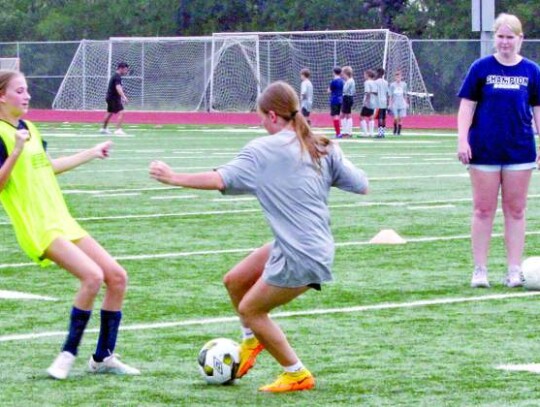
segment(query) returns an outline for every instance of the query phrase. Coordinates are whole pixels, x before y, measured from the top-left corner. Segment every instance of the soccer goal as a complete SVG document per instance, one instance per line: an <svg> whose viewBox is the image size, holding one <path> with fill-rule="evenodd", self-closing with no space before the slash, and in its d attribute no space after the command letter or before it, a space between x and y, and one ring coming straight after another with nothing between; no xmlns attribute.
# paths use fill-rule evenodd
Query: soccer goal
<svg viewBox="0 0 540 407"><path fill-rule="evenodd" d="M18 58L5 58L1 57L0 60L0 69L5 70L14 70L19 71L20 69L20 59Z"/></svg>
<svg viewBox="0 0 540 407"><path fill-rule="evenodd" d="M314 88L314 110L326 111L328 98L326 91L335 66L351 65L354 69L358 93L363 93L363 72L367 69L385 68L389 82L398 69L409 86L411 111L415 113L428 113L434 111L409 41L405 36L382 30L298 32L217 33L209 37L133 38L112 38L107 41L82 41L54 100L53 109L90 110L103 109L108 79L113 72L117 63L123 61L130 65L130 71L123 81L130 102L128 108L134 110L203 111L254 111L259 93L273 81L284 80L299 90L300 84L299 71L309 67Z"/></svg>
<svg viewBox="0 0 540 407"><path fill-rule="evenodd" d="M213 35L214 50L213 54L210 99L211 110L254 110L258 93L273 81L284 80L299 90L300 84L299 72L303 68L309 68L314 89L314 109L327 111L328 105L327 87L332 78L332 71L335 66L350 65L353 69L359 95L357 101L363 92L363 72L368 69L385 68L387 81L391 82L395 72L400 71L411 92L409 96L411 113L433 113L433 107L408 37L383 29L372 30L291 32L219 33Z"/></svg>

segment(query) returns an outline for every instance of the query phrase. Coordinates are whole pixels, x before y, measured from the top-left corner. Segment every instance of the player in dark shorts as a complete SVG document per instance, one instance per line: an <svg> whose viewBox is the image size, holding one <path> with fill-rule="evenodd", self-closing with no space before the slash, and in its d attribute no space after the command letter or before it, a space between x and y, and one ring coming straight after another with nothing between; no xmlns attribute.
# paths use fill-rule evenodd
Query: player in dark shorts
<svg viewBox="0 0 540 407"><path fill-rule="evenodd" d="M129 65L124 62L119 62L116 71L109 81L106 99L107 105L107 112L104 119L103 125L100 132L106 134L110 134L110 132L107 128L108 123L114 114L118 114L117 127L114 133L117 135L125 135L126 133L122 130L122 126L124 113L124 105L128 100L124 92L122 84L122 76L125 76L129 70Z"/></svg>

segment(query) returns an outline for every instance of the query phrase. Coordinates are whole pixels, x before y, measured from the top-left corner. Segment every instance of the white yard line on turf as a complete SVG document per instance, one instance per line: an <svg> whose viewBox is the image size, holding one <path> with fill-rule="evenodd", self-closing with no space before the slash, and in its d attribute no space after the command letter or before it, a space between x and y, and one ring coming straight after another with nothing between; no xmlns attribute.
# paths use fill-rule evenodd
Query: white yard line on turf
<svg viewBox="0 0 540 407"><path fill-rule="evenodd" d="M108 194L106 193L96 194L92 196L95 198L99 198L114 197L133 196L138 196L142 194L138 192L127 192L125 193L112 193Z"/></svg>
<svg viewBox="0 0 540 407"><path fill-rule="evenodd" d="M499 294L467 297L441 298L429 300L423 300L401 303L385 303L350 307L319 309L304 311L296 311L272 313L272 318L285 318L301 316L324 315L334 314L357 313L371 311L394 309L411 308L428 306L499 300L514 298L531 297L540 295L540 292L523 292L519 293ZM123 331L132 331L151 330L163 328L172 328L176 327L226 323L238 321L238 317L234 316L221 317L157 323L145 324L124 325L119 329ZM16 334L0 336L0 342L18 341L31 340L40 338L62 336L66 335L66 331L50 331L46 332L25 334ZM85 332L97 333L100 329L87 329Z"/></svg>
<svg viewBox="0 0 540 407"><path fill-rule="evenodd" d="M193 199L198 198L198 195L170 195L168 196L156 196L149 198L152 200L163 200L182 199Z"/></svg>
<svg viewBox="0 0 540 407"><path fill-rule="evenodd" d="M240 253L247 253L256 249L254 248L232 248L234 249L212 250L208 250L188 252L159 253L155 254L127 255L122 255L114 256L117 260L126 261L154 260L167 258L169 259L194 256L223 254ZM418 243L455 240L470 239L470 234L460 235L432 237L406 238L407 243ZM374 245L369 241L348 241L335 243L336 248L359 246ZM8 263L4 264L0 264L0 269L20 268L34 266L34 263ZM526 232L526 235L540 235L540 231ZM496 238L502 237L503 233L493 233L491 237Z"/></svg>
<svg viewBox="0 0 540 407"><path fill-rule="evenodd" d="M529 364L511 364L499 365L495 367L496 369L510 371L525 372L536 373L540 373L540 364L537 364L531 363Z"/></svg>
<svg viewBox="0 0 540 407"><path fill-rule="evenodd" d="M52 297L44 296L15 291L0 290L0 299L11 299L38 300L53 301L57 301L57 299Z"/></svg>
<svg viewBox="0 0 540 407"><path fill-rule="evenodd" d="M424 205L420 206L407 206L407 209L410 210L418 210L437 209L448 209L455 208L455 205L447 204L445 205L434 205L428 206Z"/></svg>

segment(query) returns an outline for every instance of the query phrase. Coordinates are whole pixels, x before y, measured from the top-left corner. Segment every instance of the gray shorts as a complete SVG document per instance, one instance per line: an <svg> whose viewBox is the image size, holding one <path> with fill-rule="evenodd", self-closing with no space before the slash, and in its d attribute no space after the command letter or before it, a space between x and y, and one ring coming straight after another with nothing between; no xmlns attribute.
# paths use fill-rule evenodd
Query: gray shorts
<svg viewBox="0 0 540 407"><path fill-rule="evenodd" d="M512 164L493 165L473 164L469 164L467 168L472 168L484 172L490 172L513 171L517 171L532 170L538 168L535 162L530 163Z"/></svg>

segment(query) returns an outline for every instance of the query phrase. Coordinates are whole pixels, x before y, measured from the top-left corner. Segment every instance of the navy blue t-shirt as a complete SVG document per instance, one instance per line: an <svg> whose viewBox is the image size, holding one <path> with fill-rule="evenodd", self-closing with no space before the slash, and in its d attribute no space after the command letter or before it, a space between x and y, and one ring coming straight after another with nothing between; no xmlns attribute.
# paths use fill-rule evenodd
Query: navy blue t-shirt
<svg viewBox="0 0 540 407"><path fill-rule="evenodd" d="M342 104L343 96L344 80L340 78L336 78L331 81L330 86L330 105L333 105Z"/></svg>
<svg viewBox="0 0 540 407"><path fill-rule="evenodd" d="M7 149L2 139L0 137L0 167L2 166L7 159L8 156ZM19 122L17 128L18 130L23 129L29 130L26 124L23 120L19 120ZM42 140L43 146L46 151L47 144L45 140Z"/></svg>
<svg viewBox="0 0 540 407"><path fill-rule="evenodd" d="M535 63L525 58L517 64L512 66L501 65L494 56L489 56L473 62L458 94L459 97L477 102L468 137L472 153L471 164L499 165L510 164L531 163L536 161L536 153L533 128L531 107L540 105L540 67Z"/></svg>

